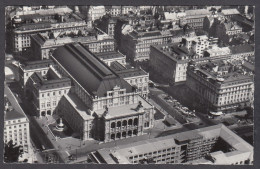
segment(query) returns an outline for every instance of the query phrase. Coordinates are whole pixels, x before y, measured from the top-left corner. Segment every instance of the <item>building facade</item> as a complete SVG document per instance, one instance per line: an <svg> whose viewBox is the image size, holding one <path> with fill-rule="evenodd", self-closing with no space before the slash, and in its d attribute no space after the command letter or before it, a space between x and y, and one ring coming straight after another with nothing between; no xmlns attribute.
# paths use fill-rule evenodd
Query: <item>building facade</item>
<svg viewBox="0 0 260 169"><path fill-rule="evenodd" d="M167 136L128 144L110 148L104 148L99 150L92 154L97 159L98 163L113 164L208 164L237 165L246 164L251 165L253 162L253 147L222 124L179 133Z"/></svg>
<svg viewBox="0 0 260 169"><path fill-rule="evenodd" d="M79 30L83 31L86 27L86 22L81 18L77 15L73 13L68 13L60 11L57 13L48 13L48 12L41 15L34 14L28 15L20 15L13 18L12 38L13 44L13 51L16 52L20 52L24 50L27 48L31 47L31 35L34 35L38 33L45 33L52 32L53 34L57 34L67 32L78 32Z"/></svg>
<svg viewBox="0 0 260 169"><path fill-rule="evenodd" d="M17 144L17 146L22 146L23 152L25 153L29 153L31 152L30 131L29 124L29 120L20 106L12 92L9 87L5 86L4 91L5 95L4 100L4 107L5 105L4 114L4 136L3 134L4 143L8 144L7 143L12 140L13 144Z"/></svg>
<svg viewBox="0 0 260 169"><path fill-rule="evenodd" d="M149 78L149 73L145 72L143 69L139 68L133 68L135 67L128 68L122 65L121 63L117 62L113 62L110 66L112 70L113 70L122 78L126 81L132 86L136 88L138 93L144 98L146 99L148 98L149 90L148 86Z"/></svg>
<svg viewBox="0 0 260 169"><path fill-rule="evenodd" d="M71 87L71 81L68 77L63 77L55 70L54 66L50 66L50 67L46 74L42 76L43 75L37 72L36 72L30 76L26 85L26 95L28 98L32 103L33 107L32 109L36 111L38 116L39 117L50 116L54 114L57 106L62 97L67 93L68 93Z"/></svg>
<svg viewBox="0 0 260 169"><path fill-rule="evenodd" d="M31 38L31 45L33 56L37 59L43 60L44 59L49 59L50 56L53 51L57 48L65 44L73 43L77 43L77 42L81 43L85 46L86 46L94 53L105 52L114 51L115 47L114 40L113 38L102 31L98 29L90 29L88 30L82 31L81 36L77 36L71 37L67 35L63 35L55 38L50 38L50 36L43 34L32 35Z"/></svg>
<svg viewBox="0 0 260 169"><path fill-rule="evenodd" d="M33 61L24 63L19 65L19 71L18 69L19 74L19 78L20 84L24 90L26 89L26 85L27 81L32 74L36 72L40 73L42 76L46 75L46 74L49 69L52 64L53 66L53 61L51 60L46 60L42 61Z"/></svg>
<svg viewBox="0 0 260 169"><path fill-rule="evenodd" d="M210 111L226 111L232 109L236 109L238 106L243 105L250 104L250 103L254 96L254 89L253 76L250 75L240 71L234 66L232 64L225 61L217 61L215 62L211 62L199 64L195 66L193 65L188 68L187 75L187 79L186 83L188 87L198 95L201 99L201 103Z"/></svg>
<svg viewBox="0 0 260 169"><path fill-rule="evenodd" d="M84 139L96 139L106 141L111 141L115 139L121 139L126 138L123 132L125 129L123 126L119 127L121 132L120 136L114 137L113 132L112 134L109 126L106 130L102 130L106 126L114 121L124 121L125 118L132 118L134 124L130 125L132 133L134 128L138 132L130 136L140 135L145 128L149 128L153 126L153 117L154 109L148 102L141 97L134 87L129 84L122 78L114 72L102 61L81 44L71 44L60 47L54 51L52 58L56 64L58 72L63 76L68 77L72 80L72 89L69 95L70 99L74 97L78 98L80 101L87 109L79 109L82 111L87 111L83 114L89 117L86 118L95 119L88 121L86 125L78 124L82 127L80 131L85 131L81 134ZM58 110L57 114L63 116L63 113L68 112L67 110L63 110L68 106L58 106L57 110ZM75 118L69 118L69 115L64 114L64 117L68 123L76 124L77 122ZM91 125L92 134L86 133L84 127ZM134 122L135 117L139 118L137 128L135 128ZM75 67L70 67L71 63L75 65ZM139 103L141 108L136 109ZM76 113L81 114L77 111L72 111ZM73 105L69 107L76 107ZM59 104L63 105L65 104L61 103Z"/></svg>
<svg viewBox="0 0 260 169"><path fill-rule="evenodd" d="M114 51L112 51L108 52L96 53L95 56L96 56L105 63L109 66L112 66L110 65L114 62L117 62L121 64L122 65L126 65L126 56L121 53L122 52L116 51L118 52Z"/></svg>

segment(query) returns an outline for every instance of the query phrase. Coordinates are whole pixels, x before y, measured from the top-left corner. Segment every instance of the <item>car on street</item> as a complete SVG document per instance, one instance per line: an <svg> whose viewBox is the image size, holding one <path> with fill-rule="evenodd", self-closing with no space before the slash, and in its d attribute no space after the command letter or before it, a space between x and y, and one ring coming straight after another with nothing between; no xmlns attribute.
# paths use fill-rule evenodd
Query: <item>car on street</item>
<svg viewBox="0 0 260 169"><path fill-rule="evenodd" d="M154 88L155 87L154 83L149 83L151 82L148 83L149 87Z"/></svg>

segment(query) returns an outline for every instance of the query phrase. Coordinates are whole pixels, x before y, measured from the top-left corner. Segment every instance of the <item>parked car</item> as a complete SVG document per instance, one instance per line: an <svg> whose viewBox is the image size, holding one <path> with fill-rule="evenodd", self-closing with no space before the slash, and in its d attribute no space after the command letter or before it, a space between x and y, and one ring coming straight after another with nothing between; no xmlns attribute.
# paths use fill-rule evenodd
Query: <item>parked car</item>
<svg viewBox="0 0 260 169"><path fill-rule="evenodd" d="M149 82L148 84L150 88L151 86L151 88L155 87L154 83Z"/></svg>

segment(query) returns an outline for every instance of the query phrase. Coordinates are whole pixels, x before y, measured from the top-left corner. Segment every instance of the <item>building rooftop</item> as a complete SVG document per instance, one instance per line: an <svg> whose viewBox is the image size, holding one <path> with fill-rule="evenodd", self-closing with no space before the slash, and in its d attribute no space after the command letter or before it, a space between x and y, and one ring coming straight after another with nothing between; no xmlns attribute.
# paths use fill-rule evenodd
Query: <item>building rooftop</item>
<svg viewBox="0 0 260 169"><path fill-rule="evenodd" d="M16 13L15 15L19 16L34 15L38 14L39 15L50 15L59 14L72 13L73 11L69 7L65 6L61 7L57 7L45 9L31 10L27 10L27 11L17 8L16 9Z"/></svg>
<svg viewBox="0 0 260 169"><path fill-rule="evenodd" d="M214 46L210 49L205 50L210 54L225 55L230 54L231 51L229 47L222 47Z"/></svg>
<svg viewBox="0 0 260 169"><path fill-rule="evenodd" d="M192 10L187 10L185 11L186 15L186 16L184 17L189 18L204 17L211 14L211 12L206 9L196 9Z"/></svg>
<svg viewBox="0 0 260 169"><path fill-rule="evenodd" d="M84 89L89 93L94 96L102 97L106 96L108 90L112 90L116 86L120 86L120 88L125 88L127 93L133 92L133 88L125 81L121 78L104 63L97 57L93 54L86 48L80 44L68 44L58 48L54 51L53 55L53 59L65 69Z"/></svg>
<svg viewBox="0 0 260 169"><path fill-rule="evenodd" d="M231 20L235 21L244 25L247 25L253 28L256 27L254 25L254 21L247 18L241 15L236 15L232 17Z"/></svg>
<svg viewBox="0 0 260 169"><path fill-rule="evenodd" d="M202 63L198 64L194 67L192 68L193 70L194 71L202 77L212 82L218 82L222 84L234 84L229 82L237 82L242 83L247 82L251 82L253 81L252 76L245 74L243 70L238 69L232 64L222 60L217 60L217 61Z"/></svg>
<svg viewBox="0 0 260 169"><path fill-rule="evenodd" d="M236 15L237 13L237 15L241 13L236 9L222 9L221 12L222 13L225 15Z"/></svg>
<svg viewBox="0 0 260 169"><path fill-rule="evenodd" d="M54 35L52 35L56 37L51 38L51 35L46 33L36 34L37 35L32 35L32 39L34 39L34 41L42 47L55 47L60 46L66 44L72 43L76 43L78 42L83 44L92 42L105 40L108 39L113 39L113 38L107 35L107 34L96 29L85 29L85 31L80 31L82 32L81 34L83 35L78 36L77 34L71 35L65 35L65 33L61 34L62 33L54 33Z"/></svg>
<svg viewBox="0 0 260 169"><path fill-rule="evenodd" d="M93 119L95 118L92 116L90 111L82 101L82 100L78 98L75 94L69 92L69 93L64 95L64 100L65 98L78 113L84 120L88 120Z"/></svg>
<svg viewBox="0 0 260 169"><path fill-rule="evenodd" d="M5 86L4 89L5 101L8 102L7 104L12 107L12 110L8 111L5 112L4 119L5 121L10 120L12 120L22 118L27 118L23 110L20 106L16 98L8 86Z"/></svg>
<svg viewBox="0 0 260 169"><path fill-rule="evenodd" d="M148 77L148 73L143 70L144 69L138 68L127 68L129 69L115 70L115 71L120 77L125 78L140 76L142 76L147 75Z"/></svg>
<svg viewBox="0 0 260 169"><path fill-rule="evenodd" d="M42 76L41 74L37 72L33 73L30 77L33 81L34 83L33 85L39 90L46 90L58 88L65 87L70 87L71 85L71 80L69 78L65 77L58 77L58 75L56 76L49 76L48 73L53 70L49 69L47 74L46 76ZM54 74L53 72L52 74Z"/></svg>
<svg viewBox="0 0 260 169"><path fill-rule="evenodd" d="M243 66L251 71L253 71L254 73L255 69L255 65L249 62L245 61L244 62Z"/></svg>
<svg viewBox="0 0 260 169"><path fill-rule="evenodd" d="M175 134L166 136L165 137L155 138L147 140L131 143L124 145L120 145L116 147L110 148L105 148L97 151L101 156L105 155L105 160L108 164L116 162L117 159L119 163L122 158L124 163L130 163L126 158L133 156L161 150L173 147L177 147L187 143L186 140L191 140L199 138L204 138L206 139L220 137L231 146L234 148L233 151L226 152L226 153L222 151L210 152L211 156L219 160L223 157L233 157L233 161L236 156L242 155L246 155L252 157L253 155L253 147L248 143L229 129L223 124L218 124L218 125L202 128L180 133ZM189 163L200 164L212 163L205 159L200 159L198 160L189 162ZM218 164L228 164L223 161L217 161ZM222 159L225 160L226 158Z"/></svg>
<svg viewBox="0 0 260 169"><path fill-rule="evenodd" d="M116 72L119 71L127 69L125 66L116 61L115 61L110 64L110 68Z"/></svg>
<svg viewBox="0 0 260 169"><path fill-rule="evenodd" d="M22 31L33 30L51 28L57 28L57 25L55 24L63 24L63 26L69 27L73 27L67 23L71 22L80 22L86 24L83 19L76 14L74 13L57 13L55 14L51 14L47 16L53 16L51 17L46 17L46 15L36 14L23 15L15 17L14 20L14 27L16 31ZM57 17L53 15L58 15L58 17Z"/></svg>
<svg viewBox="0 0 260 169"><path fill-rule="evenodd" d="M115 51L110 51L106 52L103 52L94 54L97 56L97 57L103 60L105 60L117 58L125 58L126 56L119 52Z"/></svg>
<svg viewBox="0 0 260 169"><path fill-rule="evenodd" d="M53 61L49 59L45 60L33 61L25 62L25 63L20 65L20 67L24 70L38 69L48 67L51 65L53 65Z"/></svg>
<svg viewBox="0 0 260 169"><path fill-rule="evenodd" d="M110 107L108 108L108 112L104 114L104 112L107 110L105 109L96 110L95 112L98 116L102 116L102 114L105 119L111 119L128 116L131 116L139 114L143 114L145 111L145 109L149 109L153 107L152 105L142 98L143 97L138 96L138 102L139 100L142 104L142 108L138 108L139 104L140 103L138 103L123 105L115 107Z"/></svg>
<svg viewBox="0 0 260 169"><path fill-rule="evenodd" d="M254 45L250 44L242 44L244 45L231 46L229 47L231 51L232 54L237 54L241 53L254 52L255 48L254 50Z"/></svg>
<svg viewBox="0 0 260 169"><path fill-rule="evenodd" d="M242 27L237 24L233 22L226 22L228 23L224 23L224 25L227 31L230 31L240 29L242 30Z"/></svg>
<svg viewBox="0 0 260 169"><path fill-rule="evenodd" d="M165 44L154 46L151 47L155 48L166 56L173 60L177 62L186 62L190 59L192 59L195 54L195 53L188 51L188 49L186 47L179 43L173 43L169 44Z"/></svg>

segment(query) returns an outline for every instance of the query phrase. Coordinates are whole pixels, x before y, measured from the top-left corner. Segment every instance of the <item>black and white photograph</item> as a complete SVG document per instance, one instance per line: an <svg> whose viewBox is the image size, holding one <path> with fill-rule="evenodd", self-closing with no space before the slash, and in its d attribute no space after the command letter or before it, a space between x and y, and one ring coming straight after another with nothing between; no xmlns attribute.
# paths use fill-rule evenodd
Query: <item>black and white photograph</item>
<svg viewBox="0 0 260 169"><path fill-rule="evenodd" d="M5 6L5 19L4 100L3 159L3 163L15 164L141 164L196 165L200 164L213 165L254 165L254 130L255 62L255 5L193 6L145 6L69 5L37 6L19 5L21 6Z"/></svg>

